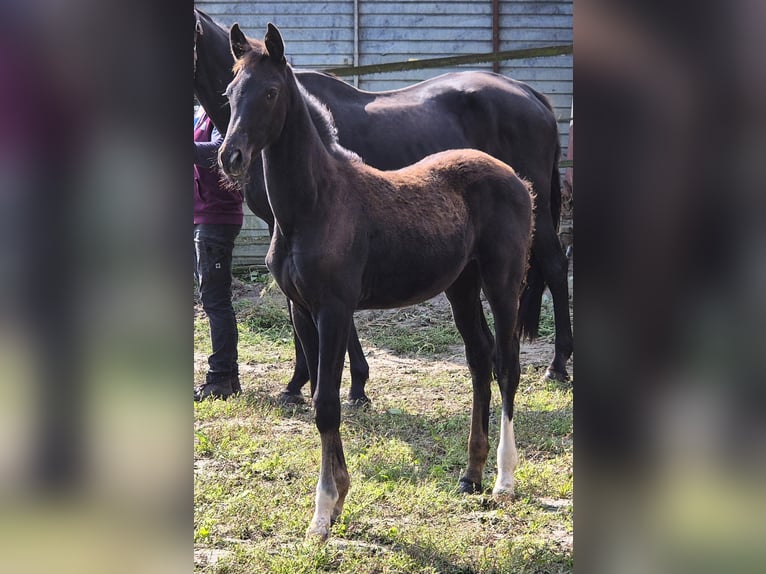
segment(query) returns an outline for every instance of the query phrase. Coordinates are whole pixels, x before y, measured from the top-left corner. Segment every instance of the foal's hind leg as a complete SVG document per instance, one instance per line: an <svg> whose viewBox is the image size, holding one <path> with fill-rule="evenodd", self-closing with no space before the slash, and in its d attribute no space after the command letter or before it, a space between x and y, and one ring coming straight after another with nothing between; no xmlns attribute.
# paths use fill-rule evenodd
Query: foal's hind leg
<svg viewBox="0 0 766 574"><path fill-rule="evenodd" d="M519 334L516 328L521 282L523 272L518 265L513 265L514 269L503 272L483 275L485 293L492 309L495 322L496 349L495 353L496 375L502 398L501 430L497 453L498 474L493 490L494 495L512 495L514 488L514 471L518 461L513 425L514 400L520 379L519 344Z"/></svg>
<svg viewBox="0 0 766 574"><path fill-rule="evenodd" d="M489 408L491 393L490 385L492 373L492 337L481 306L478 268L474 264L465 269L453 285L446 290L446 294L451 304L455 323L465 343L466 357L472 377L473 391L473 400L471 424L468 449L469 459L465 474L460 480L460 492L472 493L481 491L482 476L488 453L488 432Z"/></svg>
<svg viewBox="0 0 766 574"><path fill-rule="evenodd" d="M351 384L348 395L348 401L353 406L362 406L367 405L371 402L365 393L365 386L369 376L369 366L367 362L356 330L355 325L352 320L348 344L348 352L351 377Z"/></svg>

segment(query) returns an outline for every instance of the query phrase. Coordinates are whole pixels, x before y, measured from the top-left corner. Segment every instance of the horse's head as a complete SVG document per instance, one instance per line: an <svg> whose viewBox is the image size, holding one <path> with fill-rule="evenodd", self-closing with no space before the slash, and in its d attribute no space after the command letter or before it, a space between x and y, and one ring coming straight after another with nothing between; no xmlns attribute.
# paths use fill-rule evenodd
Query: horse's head
<svg viewBox="0 0 766 574"><path fill-rule="evenodd" d="M227 176L238 178L246 174L253 157L278 137L281 132L287 111L289 92L285 87L288 76L282 38L277 28L269 23L264 42L249 42L236 23L231 27L229 37L231 50L235 60L234 69L235 77L226 90L231 110L231 118L225 139L219 150L219 165Z"/></svg>

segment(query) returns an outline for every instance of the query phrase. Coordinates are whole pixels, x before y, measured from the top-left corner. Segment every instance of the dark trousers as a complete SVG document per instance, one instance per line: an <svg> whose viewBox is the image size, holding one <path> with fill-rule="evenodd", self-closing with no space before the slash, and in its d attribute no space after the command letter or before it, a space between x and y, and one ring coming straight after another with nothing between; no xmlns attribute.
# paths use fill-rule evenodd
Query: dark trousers
<svg viewBox="0 0 766 574"><path fill-rule="evenodd" d="M194 228L194 234L196 278L203 308L209 320L212 345L212 353L208 359L209 367L207 382L216 382L238 374L237 351L238 336L236 320L232 304L232 254L235 240L240 230L240 225L220 224L196 224Z"/></svg>

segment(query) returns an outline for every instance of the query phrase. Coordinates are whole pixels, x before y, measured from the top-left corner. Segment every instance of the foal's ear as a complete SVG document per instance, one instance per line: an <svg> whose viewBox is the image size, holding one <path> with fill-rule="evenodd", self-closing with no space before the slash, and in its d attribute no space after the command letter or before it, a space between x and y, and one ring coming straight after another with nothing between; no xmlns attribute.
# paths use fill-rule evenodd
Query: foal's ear
<svg viewBox="0 0 766 574"><path fill-rule="evenodd" d="M231 51L235 59L240 59L248 52L252 50L251 46L244 34L239 27L237 23L234 23L230 29L229 36Z"/></svg>
<svg viewBox="0 0 766 574"><path fill-rule="evenodd" d="M272 23L268 23L267 30L264 41L266 47L269 53L270 58L274 61L281 64L285 64L286 62L284 55L284 44L280 32Z"/></svg>

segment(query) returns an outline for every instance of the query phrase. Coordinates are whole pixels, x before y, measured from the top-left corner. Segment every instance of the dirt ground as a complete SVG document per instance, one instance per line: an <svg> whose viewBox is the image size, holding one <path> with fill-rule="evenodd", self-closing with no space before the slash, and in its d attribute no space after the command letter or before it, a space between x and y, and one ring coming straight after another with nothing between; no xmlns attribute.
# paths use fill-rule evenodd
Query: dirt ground
<svg viewBox="0 0 766 574"><path fill-rule="evenodd" d="M449 304L443 293L423 304L411 307L412 312L406 314L410 316L402 320L397 310L358 311L354 316L358 326L374 321L378 322L395 320L404 321L404 325L409 321L417 322L423 314L434 314L440 317L450 313ZM383 348L371 348L363 344L366 357L370 367L371 376L387 378L397 372L405 372L418 364L422 369L424 358L400 356ZM542 340L522 342L520 350L520 360L522 371L530 366L536 368L546 368L552 358L554 350L553 342ZM263 285L258 283L247 283L235 278L232 287L234 301L246 301L256 303L265 297L280 303L285 300L276 287L270 288L268 293L263 293ZM462 345L453 345L448 352L428 360L434 370L467 369ZM254 378L274 369L275 365L241 364L240 373L245 378ZM195 353L195 372L205 370L206 358L203 354ZM195 315L204 316L201 306L197 300L195 306Z"/></svg>

